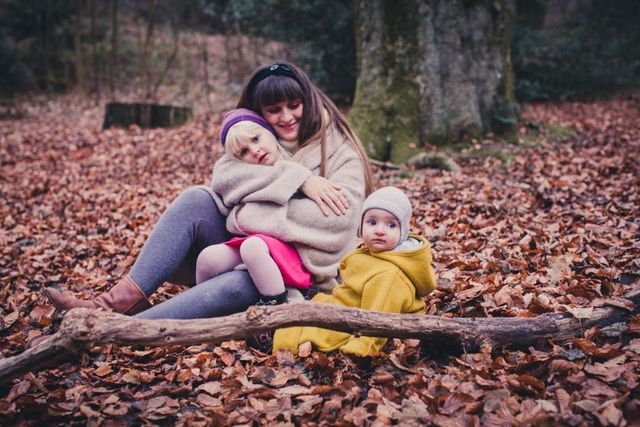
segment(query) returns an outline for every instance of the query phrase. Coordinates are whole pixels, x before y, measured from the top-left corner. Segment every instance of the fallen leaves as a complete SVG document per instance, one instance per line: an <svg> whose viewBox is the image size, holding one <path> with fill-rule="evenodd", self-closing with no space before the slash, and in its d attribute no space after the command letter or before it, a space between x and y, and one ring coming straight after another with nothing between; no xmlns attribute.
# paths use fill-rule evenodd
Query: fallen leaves
<svg viewBox="0 0 640 427"><path fill-rule="evenodd" d="M243 343L152 348L110 346L95 348L58 367L28 375L0 388L0 423L136 425L231 425L235 424L400 425L627 425L640 417L638 376L640 319L636 313L627 324L577 331L571 342L543 343L526 350L484 348L482 352L450 354L436 343L391 339L382 353L363 359L320 353L304 346L296 358L287 350L268 356L248 349ZM530 147L511 147L515 156L509 164L498 159L463 159L460 173L421 170L409 178L377 167L376 176L381 184L395 184L409 194L414 206L413 230L430 238L440 287L426 299L428 313L450 317L531 317L551 311L587 320L595 307L612 306L634 313L635 306L623 296L640 278L640 165L640 104L634 99L596 102L529 105L525 112L528 121L570 127L580 132L575 136ZM2 225L0 232L0 350L4 358L22 351L27 340L55 326L55 314L39 292L43 286L59 285L86 297L102 292L129 269L161 213L184 188L209 181L213 163L221 152L216 135L219 115L204 115L176 130L100 129L99 110L73 121L56 110L43 110L22 121L0 122L0 182ZM182 287L166 284L154 298L159 301L180 292Z"/></svg>

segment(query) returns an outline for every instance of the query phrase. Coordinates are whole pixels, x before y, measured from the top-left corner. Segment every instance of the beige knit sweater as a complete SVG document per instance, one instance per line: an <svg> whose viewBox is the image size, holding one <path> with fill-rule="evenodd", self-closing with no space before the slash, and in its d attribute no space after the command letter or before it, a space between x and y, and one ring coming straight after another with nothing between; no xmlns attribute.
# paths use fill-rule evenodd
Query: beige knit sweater
<svg viewBox="0 0 640 427"><path fill-rule="evenodd" d="M303 263L315 277L315 281L322 292L330 292L335 283L340 258L356 247L356 234L360 219L360 210L365 197L365 172L361 159L345 137L335 129L329 129L327 136L327 179L341 186L341 192L348 202L347 214L338 216L331 212L327 218L315 203L299 191L300 187L311 174L319 175L321 156L320 139L316 140L294 153L290 161L278 161L272 166L248 164L228 155L219 159L214 167L212 186L214 197L221 213L227 216L227 229L235 235L266 234L292 244L297 250Z"/></svg>

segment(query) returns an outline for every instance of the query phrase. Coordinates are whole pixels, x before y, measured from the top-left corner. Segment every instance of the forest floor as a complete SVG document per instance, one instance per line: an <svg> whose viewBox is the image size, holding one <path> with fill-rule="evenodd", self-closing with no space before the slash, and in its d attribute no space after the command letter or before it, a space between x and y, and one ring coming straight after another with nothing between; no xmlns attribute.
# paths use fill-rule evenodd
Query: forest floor
<svg viewBox="0 0 640 427"><path fill-rule="evenodd" d="M439 288L426 298L427 313L447 317L531 317L547 313L612 306L629 311L629 321L604 329L576 330L572 342L538 342L521 349L485 348L477 353L444 354L436 343L391 339L381 353L362 359L317 352L295 358L288 352L266 355L247 348L241 340L193 346L133 347L110 345L79 353L63 363L22 376L0 386L0 425L68 425L117 426L140 425L440 425L514 425L623 426L640 425L640 320L637 309L623 296L640 283L640 100L636 95L601 101L528 104L524 110L517 144L488 140L472 141L473 148L456 159L461 171L374 169L378 186L395 185L408 193L415 209L412 230L431 240ZM205 112L177 129L101 129L103 106L69 96L21 104L22 119L0 121L0 245L0 350L4 359L23 352L28 339L46 332L57 315L41 293L43 287L57 285L86 298L104 291L128 271L161 213L184 188L209 182L214 161L223 153L217 141L221 113ZM167 284L153 297L156 303L183 290ZM497 146L510 155L495 155Z"/></svg>

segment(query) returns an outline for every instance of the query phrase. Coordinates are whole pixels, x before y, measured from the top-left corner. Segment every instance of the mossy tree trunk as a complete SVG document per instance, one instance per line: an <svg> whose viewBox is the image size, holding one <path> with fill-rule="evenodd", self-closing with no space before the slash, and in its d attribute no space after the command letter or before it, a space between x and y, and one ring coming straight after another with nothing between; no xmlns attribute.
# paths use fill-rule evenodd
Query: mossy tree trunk
<svg viewBox="0 0 640 427"><path fill-rule="evenodd" d="M358 79L354 103L349 115L349 119L373 159L401 164L426 144L440 145L457 141L464 137L480 137L483 132L509 132L515 124L515 105L508 33L508 12L505 0L355 0L358 62Z"/></svg>

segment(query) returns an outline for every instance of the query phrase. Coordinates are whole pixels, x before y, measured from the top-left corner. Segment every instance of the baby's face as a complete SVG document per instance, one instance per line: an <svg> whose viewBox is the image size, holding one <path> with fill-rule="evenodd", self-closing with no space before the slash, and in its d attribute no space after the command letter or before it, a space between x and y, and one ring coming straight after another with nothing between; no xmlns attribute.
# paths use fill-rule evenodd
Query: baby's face
<svg viewBox="0 0 640 427"><path fill-rule="evenodd" d="M279 158L278 144L274 135L265 128L260 127L252 137L246 140L240 141L235 152L236 157L248 163L254 164L273 165Z"/></svg>
<svg viewBox="0 0 640 427"><path fill-rule="evenodd" d="M373 252L380 252L390 250L396 247L399 243L401 232L400 224L397 218L389 212L382 209L374 208L366 211L363 218L362 231L362 238L365 245Z"/></svg>

